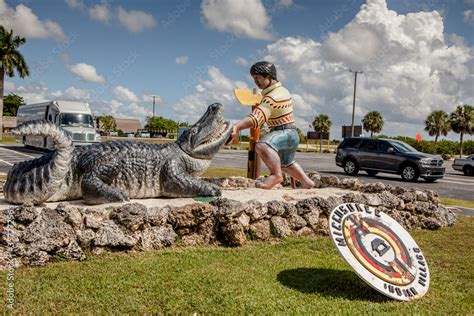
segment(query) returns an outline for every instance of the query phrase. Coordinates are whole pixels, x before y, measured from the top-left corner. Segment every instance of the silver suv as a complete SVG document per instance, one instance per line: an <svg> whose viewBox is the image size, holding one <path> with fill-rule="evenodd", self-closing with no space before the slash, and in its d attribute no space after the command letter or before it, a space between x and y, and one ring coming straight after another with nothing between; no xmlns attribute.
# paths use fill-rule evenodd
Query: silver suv
<svg viewBox="0 0 474 316"><path fill-rule="evenodd" d="M433 182L443 177L445 172L445 168L441 157L419 152L414 148L404 142L386 139L358 138L347 138L337 147L336 164L344 169L345 173L351 175L357 175L360 169L366 171L370 176L374 176L380 172L392 173L401 175L402 179L406 181L415 181L420 177L424 179L428 182Z"/></svg>

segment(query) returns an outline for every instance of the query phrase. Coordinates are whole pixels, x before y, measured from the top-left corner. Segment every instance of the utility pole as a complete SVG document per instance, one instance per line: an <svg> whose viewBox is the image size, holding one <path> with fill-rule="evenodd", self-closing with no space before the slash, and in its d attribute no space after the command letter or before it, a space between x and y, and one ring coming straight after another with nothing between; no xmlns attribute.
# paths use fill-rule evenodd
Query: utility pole
<svg viewBox="0 0 474 316"><path fill-rule="evenodd" d="M155 115L155 101L156 95L152 95L153 99L153 118Z"/></svg>
<svg viewBox="0 0 474 316"><path fill-rule="evenodd" d="M352 69L348 70L353 73L354 73L355 77L354 84L353 104L352 118L351 131L351 137L354 137L354 126L355 108L356 88L357 78L357 74L363 74L363 72L361 71L353 71Z"/></svg>

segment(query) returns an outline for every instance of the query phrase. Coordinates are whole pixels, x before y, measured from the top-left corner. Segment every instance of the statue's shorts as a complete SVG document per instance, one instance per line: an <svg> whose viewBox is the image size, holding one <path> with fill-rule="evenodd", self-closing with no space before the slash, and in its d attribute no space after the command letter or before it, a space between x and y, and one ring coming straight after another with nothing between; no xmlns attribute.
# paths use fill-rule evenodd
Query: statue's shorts
<svg viewBox="0 0 474 316"><path fill-rule="evenodd" d="M299 136L297 132L294 128L272 131L262 137L259 141L259 143L264 143L268 145L277 152L280 158L281 163L281 167L285 168L295 163L295 153L298 147L299 143Z"/></svg>

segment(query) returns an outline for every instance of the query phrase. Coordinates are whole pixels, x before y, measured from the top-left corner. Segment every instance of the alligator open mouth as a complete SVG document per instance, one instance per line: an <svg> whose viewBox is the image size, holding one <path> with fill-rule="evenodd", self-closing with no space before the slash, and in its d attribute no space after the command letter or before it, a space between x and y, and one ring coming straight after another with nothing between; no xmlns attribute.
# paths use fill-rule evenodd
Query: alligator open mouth
<svg viewBox="0 0 474 316"><path fill-rule="evenodd" d="M224 139L228 137L228 133L226 133L230 128L230 122L226 121L221 121L218 125L214 132L210 135L208 139L199 145L198 148L200 149L203 147L205 147L215 143L225 142L228 139Z"/></svg>

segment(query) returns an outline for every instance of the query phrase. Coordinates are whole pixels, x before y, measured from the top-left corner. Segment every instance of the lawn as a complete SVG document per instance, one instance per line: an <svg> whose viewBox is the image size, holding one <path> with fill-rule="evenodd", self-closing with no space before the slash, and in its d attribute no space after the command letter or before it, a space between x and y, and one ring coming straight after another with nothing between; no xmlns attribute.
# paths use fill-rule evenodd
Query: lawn
<svg viewBox="0 0 474 316"><path fill-rule="evenodd" d="M178 248L131 254L118 253L93 256L82 262L56 262L41 268L20 268L15 271L16 312L23 314L58 313L152 313L195 313L240 314L244 313L265 314L377 314L381 313L404 314L474 314L473 263L474 250L470 245L474 237L474 218L460 217L455 227L434 231L413 231L412 234L424 252L431 271L431 287L427 295L420 300L412 302L399 302L390 300L379 294L358 278L341 258L329 238L291 238L280 242L268 243L252 242L240 248L209 247L205 248ZM6 286L6 274L1 272L0 276ZM5 302L5 291L1 291L1 299Z"/></svg>

